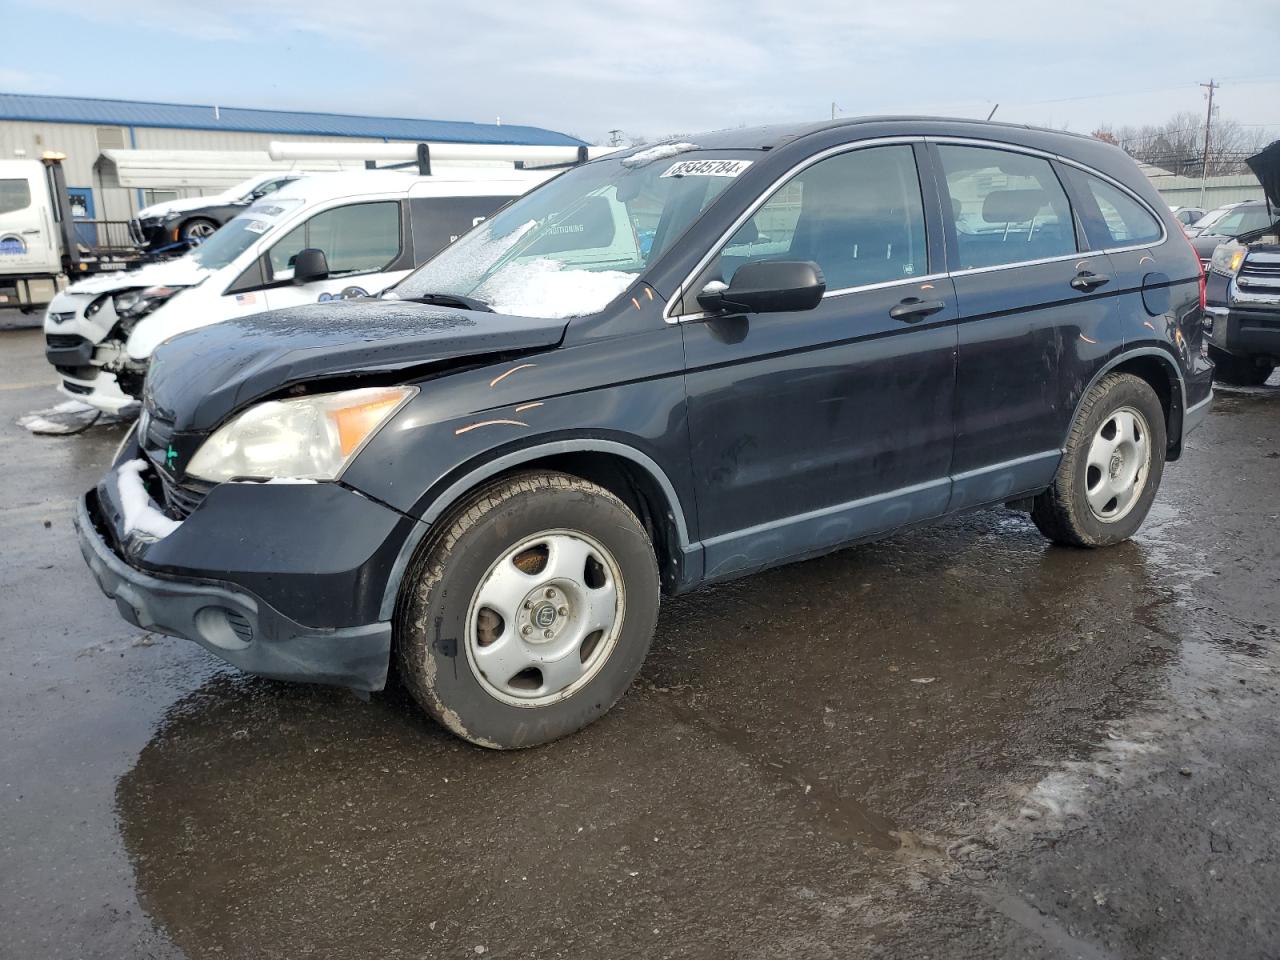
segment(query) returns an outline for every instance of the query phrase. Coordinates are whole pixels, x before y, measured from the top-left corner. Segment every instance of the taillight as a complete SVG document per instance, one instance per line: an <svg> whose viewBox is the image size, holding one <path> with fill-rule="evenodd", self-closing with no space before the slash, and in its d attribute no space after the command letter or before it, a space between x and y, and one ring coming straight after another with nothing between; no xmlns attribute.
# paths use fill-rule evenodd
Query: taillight
<svg viewBox="0 0 1280 960"><path fill-rule="evenodd" d="M1183 231L1182 236L1191 251L1197 265L1199 273L1198 277L1199 297L1199 304L1202 311L1206 308L1207 301L1206 296L1206 285L1207 279L1204 265L1190 238Z"/></svg>

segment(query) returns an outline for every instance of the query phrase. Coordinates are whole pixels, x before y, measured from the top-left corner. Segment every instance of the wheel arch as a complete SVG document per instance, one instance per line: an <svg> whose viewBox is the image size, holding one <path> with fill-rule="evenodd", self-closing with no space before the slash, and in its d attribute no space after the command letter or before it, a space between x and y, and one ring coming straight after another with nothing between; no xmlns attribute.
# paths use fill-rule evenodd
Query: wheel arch
<svg viewBox="0 0 1280 960"><path fill-rule="evenodd" d="M1166 459L1172 462L1180 457L1182 448L1182 426L1186 403L1186 389L1185 380L1175 358L1168 350L1153 346L1128 348L1111 359L1098 370L1077 399L1071 419L1067 426L1068 432L1075 422L1082 404L1091 389L1106 376L1112 373L1129 373L1147 382L1157 394L1165 414L1167 450Z"/></svg>
<svg viewBox="0 0 1280 960"><path fill-rule="evenodd" d="M393 616L403 577L427 534L446 513L484 483L504 475L538 469L564 473L595 483L619 497L639 518L650 534L657 556L663 592L671 593L700 576L700 551L689 541L688 520L673 483L661 466L644 452L618 441L596 438L569 438L537 444L512 451L469 468L431 500L400 551L389 575L381 607L383 619Z"/></svg>

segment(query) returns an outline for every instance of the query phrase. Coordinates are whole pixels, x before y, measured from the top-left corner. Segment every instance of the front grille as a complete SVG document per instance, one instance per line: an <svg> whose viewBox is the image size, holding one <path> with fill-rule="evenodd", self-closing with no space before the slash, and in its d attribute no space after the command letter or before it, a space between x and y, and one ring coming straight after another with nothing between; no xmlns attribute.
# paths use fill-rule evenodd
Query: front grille
<svg viewBox="0 0 1280 960"><path fill-rule="evenodd" d="M1246 258L1237 275L1237 283L1241 288L1260 287L1274 289L1280 287L1280 260L1272 259L1260 259L1253 256Z"/></svg>
<svg viewBox="0 0 1280 960"><path fill-rule="evenodd" d="M165 512L175 519L185 519L198 507L207 494L207 490L199 489L192 485L179 483L162 471L157 471L161 479Z"/></svg>
<svg viewBox="0 0 1280 960"><path fill-rule="evenodd" d="M139 418L137 440L143 453L151 464L158 483L155 498L162 506L165 513L175 519L184 520L201 504L214 484L192 478L177 480L170 471L169 462L174 455L175 427L173 421L158 414L152 406L145 406ZM183 446L183 439L177 436L176 441L179 447Z"/></svg>
<svg viewBox="0 0 1280 960"><path fill-rule="evenodd" d="M87 338L78 335L64 334L46 334L46 342L48 347L58 349L73 349L90 342Z"/></svg>
<svg viewBox="0 0 1280 960"><path fill-rule="evenodd" d="M74 319L76 315L75 311L69 311L67 312L58 312L49 314L49 319L56 324L66 323Z"/></svg>
<svg viewBox="0 0 1280 960"><path fill-rule="evenodd" d="M209 486L192 481L178 482L164 470L156 467L155 472L160 481L164 512L174 519L181 520L186 519L203 501L209 491Z"/></svg>

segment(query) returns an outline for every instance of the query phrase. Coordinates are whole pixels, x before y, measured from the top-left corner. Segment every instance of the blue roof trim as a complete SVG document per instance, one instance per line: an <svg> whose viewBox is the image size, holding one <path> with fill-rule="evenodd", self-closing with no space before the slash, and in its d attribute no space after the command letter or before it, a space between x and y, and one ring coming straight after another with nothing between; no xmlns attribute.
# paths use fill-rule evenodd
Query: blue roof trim
<svg viewBox="0 0 1280 960"><path fill-rule="evenodd" d="M577 146L584 142L574 137L538 127L293 111L281 111L226 107L210 106L24 94L0 93L0 120L73 123L293 135L307 135L484 144L558 145Z"/></svg>

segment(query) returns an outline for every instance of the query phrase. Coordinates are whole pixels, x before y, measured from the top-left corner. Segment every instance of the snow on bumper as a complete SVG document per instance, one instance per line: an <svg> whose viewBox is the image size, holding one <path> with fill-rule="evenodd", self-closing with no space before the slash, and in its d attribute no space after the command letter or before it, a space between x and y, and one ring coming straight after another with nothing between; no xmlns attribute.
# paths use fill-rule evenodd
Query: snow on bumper
<svg viewBox="0 0 1280 960"><path fill-rule="evenodd" d="M413 521L336 484L228 484L220 486L182 522L166 516L147 491L148 462L138 459L135 446L96 488L80 499L75 520L82 554L99 585L127 621L145 629L193 640L223 659L248 672L281 679L332 684L373 691L385 685L391 638L390 620L379 614L390 575ZM364 524L367 538L350 535L320 551L315 537L327 517Z"/></svg>

